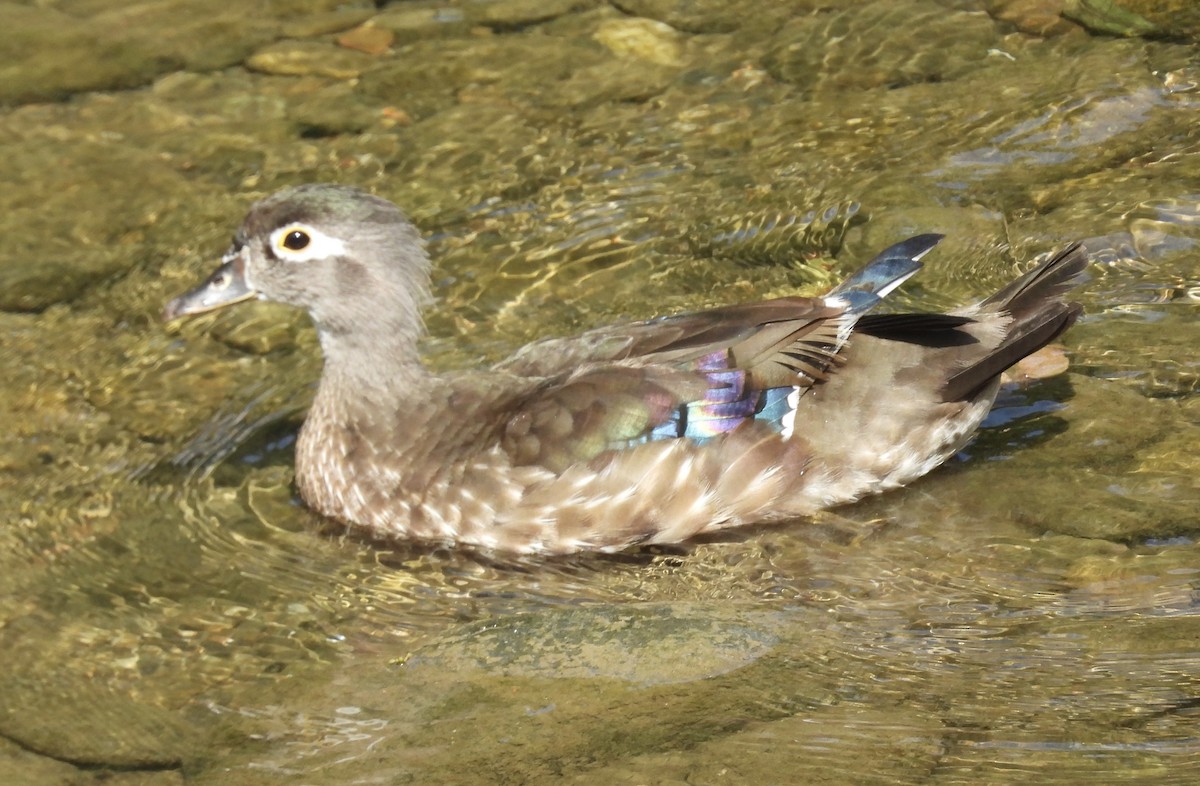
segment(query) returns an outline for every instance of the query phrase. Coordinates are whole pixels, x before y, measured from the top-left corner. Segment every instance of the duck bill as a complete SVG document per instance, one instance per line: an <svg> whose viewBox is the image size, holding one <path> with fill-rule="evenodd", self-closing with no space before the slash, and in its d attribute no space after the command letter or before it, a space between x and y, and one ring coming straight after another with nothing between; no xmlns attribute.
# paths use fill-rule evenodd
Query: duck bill
<svg viewBox="0 0 1200 786"><path fill-rule="evenodd" d="M171 300L165 307L162 313L163 322L169 322L179 318L203 313L236 303L255 298L258 293L248 282L245 275L243 255L239 254L225 262L199 286Z"/></svg>

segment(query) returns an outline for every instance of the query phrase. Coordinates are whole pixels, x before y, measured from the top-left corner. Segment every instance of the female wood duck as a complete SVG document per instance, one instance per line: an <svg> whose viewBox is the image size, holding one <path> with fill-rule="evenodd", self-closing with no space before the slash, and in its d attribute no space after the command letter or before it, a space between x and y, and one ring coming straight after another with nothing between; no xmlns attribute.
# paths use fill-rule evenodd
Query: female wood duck
<svg viewBox="0 0 1200 786"><path fill-rule="evenodd" d="M306 308L316 325L325 361L315 400L297 439L296 470L300 495L318 512L377 537L453 542L500 550L557 553L671 542L742 524L792 519L906 484L938 466L967 442L993 404L1002 371L1063 333L1082 309L1062 300L1088 262L1076 243L980 303L943 314L867 314L915 271L941 235L919 235L892 246L823 297L788 297L594 329L573 338L541 339L487 370L435 376L420 362L421 310L430 300L430 262L415 226L390 202L347 186L307 185L283 191L254 204L215 274L165 307L168 320L256 297Z"/></svg>

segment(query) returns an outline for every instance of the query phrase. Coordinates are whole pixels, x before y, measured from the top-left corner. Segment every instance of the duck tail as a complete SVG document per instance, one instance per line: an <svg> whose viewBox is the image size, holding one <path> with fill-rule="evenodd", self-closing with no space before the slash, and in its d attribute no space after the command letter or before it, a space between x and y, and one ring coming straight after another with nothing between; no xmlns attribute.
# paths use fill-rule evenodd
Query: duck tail
<svg viewBox="0 0 1200 786"><path fill-rule="evenodd" d="M1006 369L1054 340L1073 324L1083 310L1080 304L1063 300L1063 296L1078 284L1088 264L1088 258L1081 244L1074 243L988 298L973 309L975 313L1000 313L1010 318L1003 342L983 358L949 377L942 388L943 401L969 400Z"/></svg>
<svg viewBox="0 0 1200 786"><path fill-rule="evenodd" d="M1078 285L1088 264L1088 258L1081 243L1075 242L985 300L981 303L982 310L1002 310L1008 312L1018 323L1030 314L1041 311L1048 302L1059 301L1064 294Z"/></svg>

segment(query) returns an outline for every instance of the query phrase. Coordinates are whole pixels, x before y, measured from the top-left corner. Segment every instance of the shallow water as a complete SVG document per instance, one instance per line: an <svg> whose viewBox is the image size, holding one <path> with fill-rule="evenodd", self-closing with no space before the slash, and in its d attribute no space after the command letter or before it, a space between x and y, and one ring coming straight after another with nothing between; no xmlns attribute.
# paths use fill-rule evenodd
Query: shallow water
<svg viewBox="0 0 1200 786"><path fill-rule="evenodd" d="M1153 2L1124 4L1171 29L1143 38L1108 37L1058 16L1059 4L919 0L823 3L422 1L363 7L297 0L224 12L199 3L64 2L0 8L8 36L0 114L0 221L8 242L0 246L0 521L0 781L18 783L440 783L1193 783L1200 774L1197 442L1200 437L1200 141L1196 21ZM821 518L663 550L539 561L362 542L323 525L296 500L291 449L321 363L310 327L289 310L256 303L166 329L156 319L163 302L207 274L250 201L282 186L311 180L361 184L404 205L430 240L439 305L429 316L429 361L442 368L496 359L528 340L609 321L825 287L890 242L922 231L948 234L920 275L892 297L899 307L944 308L991 292L1042 252L1082 239L1093 256L1083 320L1064 337L1069 373L1006 390L982 435L947 466L910 488Z"/></svg>

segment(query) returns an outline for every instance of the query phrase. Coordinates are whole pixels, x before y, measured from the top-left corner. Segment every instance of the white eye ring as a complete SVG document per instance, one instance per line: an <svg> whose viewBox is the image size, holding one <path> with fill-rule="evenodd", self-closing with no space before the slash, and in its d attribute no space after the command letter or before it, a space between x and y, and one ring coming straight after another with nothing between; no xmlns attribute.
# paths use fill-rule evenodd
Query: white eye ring
<svg viewBox="0 0 1200 786"><path fill-rule="evenodd" d="M340 239L324 233L306 224L293 222L274 230L270 236L270 247L278 258L296 262L302 262L333 257L344 256L346 252L345 243Z"/></svg>

